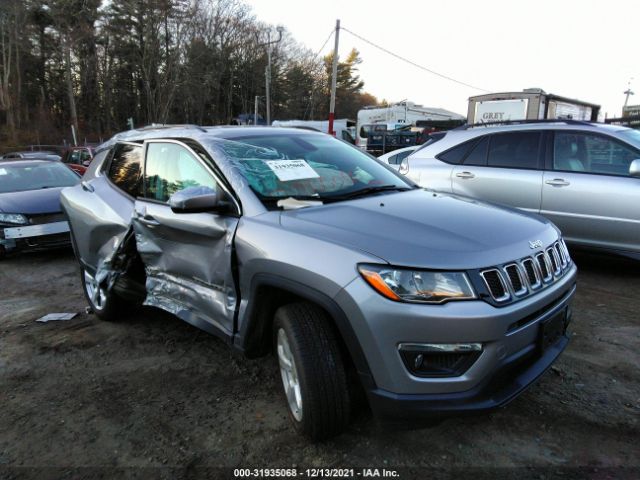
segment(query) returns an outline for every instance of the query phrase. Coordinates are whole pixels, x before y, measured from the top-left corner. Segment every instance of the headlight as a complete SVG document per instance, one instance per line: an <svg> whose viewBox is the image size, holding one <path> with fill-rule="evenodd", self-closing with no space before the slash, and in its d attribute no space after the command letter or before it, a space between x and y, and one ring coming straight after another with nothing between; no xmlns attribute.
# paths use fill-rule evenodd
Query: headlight
<svg viewBox="0 0 640 480"><path fill-rule="evenodd" d="M28 222L27 218L23 215L19 214L4 213L0 213L0 223L5 223L21 225L27 224Z"/></svg>
<svg viewBox="0 0 640 480"><path fill-rule="evenodd" d="M391 300L418 303L441 303L454 300L465 300L477 298L465 272L449 272L414 270L402 269L376 265L359 265L358 270L365 280L380 294Z"/></svg>

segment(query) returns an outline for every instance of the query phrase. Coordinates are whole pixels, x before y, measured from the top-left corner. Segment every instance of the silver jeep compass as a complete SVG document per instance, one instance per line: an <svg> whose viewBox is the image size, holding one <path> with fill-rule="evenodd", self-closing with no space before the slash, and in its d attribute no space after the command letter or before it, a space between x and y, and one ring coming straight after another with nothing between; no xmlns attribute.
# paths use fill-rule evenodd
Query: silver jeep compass
<svg viewBox="0 0 640 480"><path fill-rule="evenodd" d="M317 441L338 434L347 424L359 388L364 390L373 412L380 417L413 419L464 411L481 411L504 405L532 384L556 359L568 343L566 333L577 272L557 229L544 218L454 195L425 190L354 147L323 134L293 129L261 127L233 128L184 126L135 130L120 134L101 146L80 185L63 190L61 203L68 217L87 301L98 317L116 321L124 310L143 304L164 309L199 328L215 334L251 359L275 352L290 416L297 430Z"/></svg>

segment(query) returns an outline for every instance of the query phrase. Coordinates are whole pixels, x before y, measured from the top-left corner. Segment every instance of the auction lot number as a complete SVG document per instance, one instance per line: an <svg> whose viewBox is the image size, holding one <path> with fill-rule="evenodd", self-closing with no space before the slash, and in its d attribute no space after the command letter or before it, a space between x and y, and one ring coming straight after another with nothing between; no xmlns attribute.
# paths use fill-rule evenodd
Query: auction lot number
<svg viewBox="0 0 640 480"><path fill-rule="evenodd" d="M296 477L305 478L396 478L400 476L397 471L390 469L366 468L359 469L347 468L310 468L306 469L288 468L284 469L276 468L261 468L257 469L234 469L234 478L283 478L288 477L292 478Z"/></svg>

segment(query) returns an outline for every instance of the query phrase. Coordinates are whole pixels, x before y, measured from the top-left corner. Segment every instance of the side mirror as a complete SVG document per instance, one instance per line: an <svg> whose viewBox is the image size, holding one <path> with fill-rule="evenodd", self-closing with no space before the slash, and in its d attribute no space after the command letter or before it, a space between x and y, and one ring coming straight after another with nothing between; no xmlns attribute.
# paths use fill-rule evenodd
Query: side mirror
<svg viewBox="0 0 640 480"><path fill-rule="evenodd" d="M226 202L221 202L219 194L212 189L205 187L191 187L174 193L169 200L169 206L174 213L196 213L220 211L222 206L226 206Z"/></svg>
<svg viewBox="0 0 640 480"><path fill-rule="evenodd" d="M631 177L640 178L640 159L636 159L631 162L629 169L629 174Z"/></svg>
<svg viewBox="0 0 640 480"><path fill-rule="evenodd" d="M400 174L405 175L409 172L409 166L408 157L405 157L402 161L398 170Z"/></svg>

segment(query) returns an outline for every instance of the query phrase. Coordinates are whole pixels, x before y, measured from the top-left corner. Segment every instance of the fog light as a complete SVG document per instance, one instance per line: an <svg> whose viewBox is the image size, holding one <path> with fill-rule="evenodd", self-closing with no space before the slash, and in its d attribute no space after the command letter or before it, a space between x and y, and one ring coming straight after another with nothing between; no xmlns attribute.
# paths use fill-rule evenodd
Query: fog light
<svg viewBox="0 0 640 480"><path fill-rule="evenodd" d="M401 343L398 347L399 352L405 366L413 375L421 377L446 377L459 376L465 373L479 357L482 351L482 343L436 344Z"/></svg>

